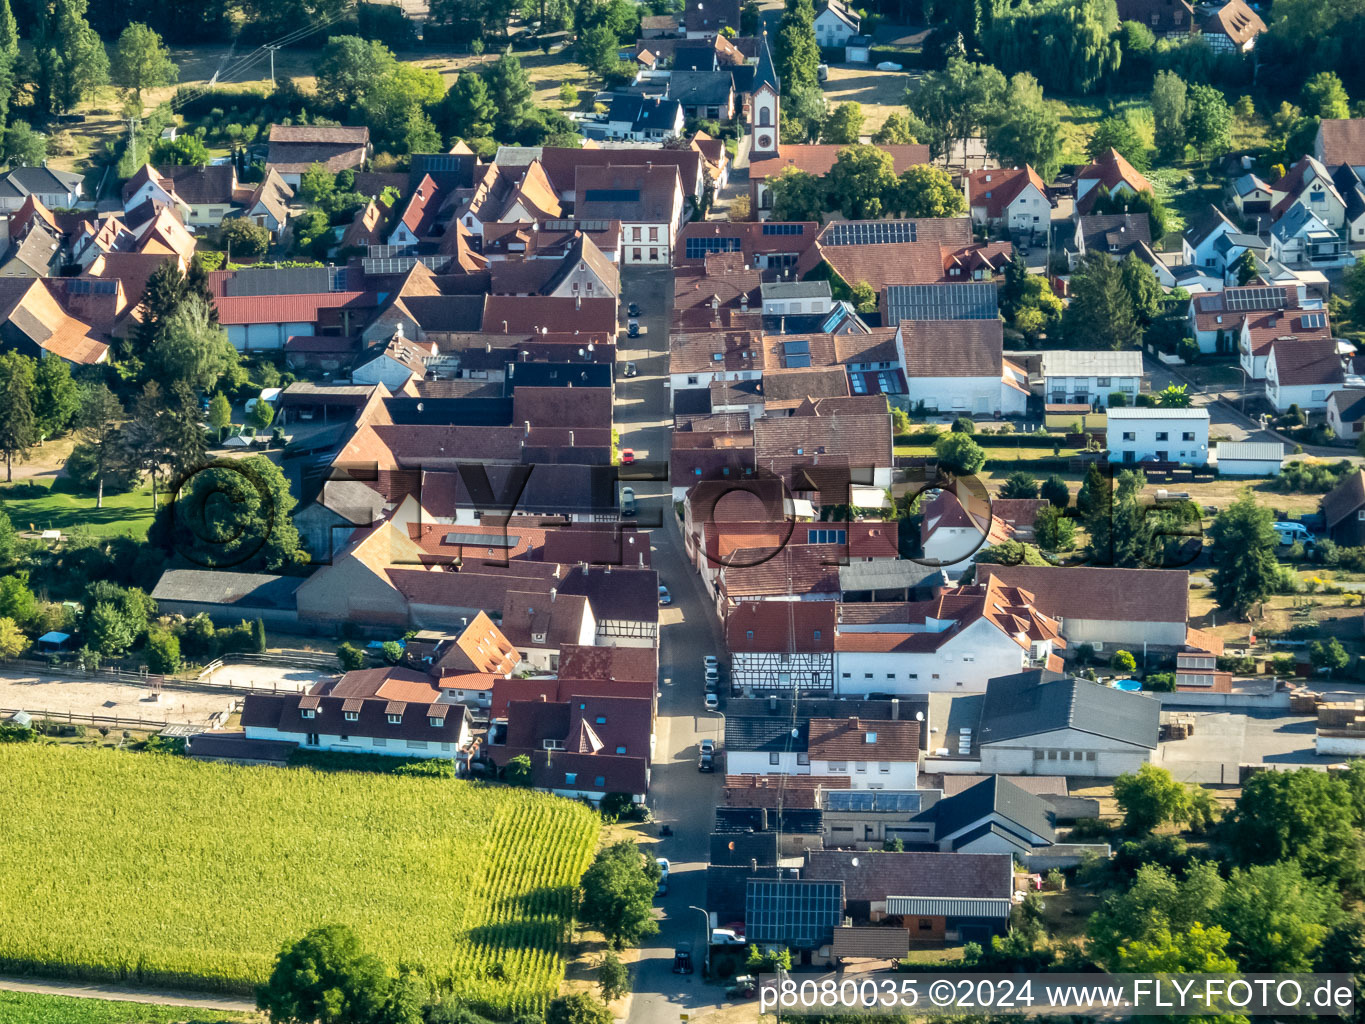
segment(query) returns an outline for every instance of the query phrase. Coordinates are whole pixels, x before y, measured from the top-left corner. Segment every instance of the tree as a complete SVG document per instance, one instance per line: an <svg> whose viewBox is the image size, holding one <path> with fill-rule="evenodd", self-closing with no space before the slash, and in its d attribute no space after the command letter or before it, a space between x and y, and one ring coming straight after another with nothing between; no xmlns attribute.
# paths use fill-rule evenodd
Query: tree
<svg viewBox="0 0 1365 1024"><path fill-rule="evenodd" d="M1365 914L1355 909L1343 916L1328 932L1319 947L1315 968L1319 973L1352 974L1355 991L1361 991L1361 985L1365 978ZM1348 1019L1357 1024L1365 1013L1365 1008L1358 1006Z"/></svg>
<svg viewBox="0 0 1365 1024"><path fill-rule="evenodd" d="M926 141L934 158L944 155L955 142L963 142L998 119L1005 102L1007 84L1003 74L989 64L974 64L959 56L952 56L943 71L932 71L924 75L917 90L911 94L909 104L912 111L926 127Z"/></svg>
<svg viewBox="0 0 1365 1024"><path fill-rule="evenodd" d="M440 107L441 126L447 137L469 140L491 136L497 110L489 96L487 84L482 76L472 71L463 71L457 78L450 88Z"/></svg>
<svg viewBox="0 0 1365 1024"><path fill-rule="evenodd" d="M1293 973L1310 971L1331 923L1339 915L1337 895L1322 884L1307 880L1297 864L1290 862L1233 869L1224 892L1219 922L1232 936L1229 947L1244 972Z"/></svg>
<svg viewBox="0 0 1365 1024"><path fill-rule="evenodd" d="M1120 263L1120 280L1132 306L1134 316L1140 325L1147 326L1158 316L1164 297L1164 293L1152 267L1140 259L1131 251Z"/></svg>
<svg viewBox="0 0 1365 1024"><path fill-rule="evenodd" d="M8 617L0 617L0 658L11 659L20 656L27 647L28 641L15 621Z"/></svg>
<svg viewBox="0 0 1365 1024"><path fill-rule="evenodd" d="M614 951L608 950L603 956L597 972L597 979L603 1000L612 1001L625 995L630 991L630 983L629 972ZM0 636L2 636L2 627L0 627Z"/></svg>
<svg viewBox="0 0 1365 1024"><path fill-rule="evenodd" d="M1132 672L1136 670L1136 660L1134 656L1131 652L1124 650L1117 650L1111 659L1110 665L1115 671Z"/></svg>
<svg viewBox="0 0 1365 1024"><path fill-rule="evenodd" d="M1044 481L1040 489L1041 497L1046 498L1055 508L1064 509L1070 504L1070 495L1069 486L1059 475L1053 474Z"/></svg>
<svg viewBox="0 0 1365 1024"><path fill-rule="evenodd" d="M614 67L619 58L620 40L607 25L598 25L581 33L576 44L576 54L578 61L594 73L600 75Z"/></svg>
<svg viewBox="0 0 1365 1024"><path fill-rule="evenodd" d="M127 105L135 118L143 115L143 91L172 84L178 79L178 67L173 61L159 34L143 23L135 22L124 28L118 39L110 65L110 81L124 92Z"/></svg>
<svg viewBox="0 0 1365 1024"><path fill-rule="evenodd" d="M0 565L10 565L15 560L17 538L15 529L9 515L0 510Z"/></svg>
<svg viewBox="0 0 1365 1024"><path fill-rule="evenodd" d="M966 433L951 432L938 438L935 443L934 448L940 467L958 476L966 476L973 475L980 471L985 461L985 451Z"/></svg>
<svg viewBox="0 0 1365 1024"><path fill-rule="evenodd" d="M1148 941L1138 940L1126 943L1119 948L1117 970L1127 973L1233 973L1238 967L1227 954L1226 947L1230 937L1227 931L1218 927L1207 927L1195 921L1186 932L1172 934L1171 930L1161 929ZM1193 1018L1202 1022L1227 1019L1216 1017Z"/></svg>
<svg viewBox="0 0 1365 1024"><path fill-rule="evenodd" d="M1349 97L1339 77L1331 71L1322 71L1315 75L1305 84L1303 92L1303 105L1310 115L1325 119L1345 119L1350 118Z"/></svg>
<svg viewBox="0 0 1365 1024"><path fill-rule="evenodd" d="M274 572L309 561L291 517L296 501L279 466L266 456L259 454L243 459L222 460L205 465L188 480L158 514L147 537L150 543L205 567Z"/></svg>
<svg viewBox="0 0 1365 1024"><path fill-rule="evenodd" d="M274 409L268 402L258 399L248 414L248 421L260 432L269 427L274 418Z"/></svg>
<svg viewBox="0 0 1365 1024"><path fill-rule="evenodd" d="M38 613L38 601L29 586L29 574L24 570L0 578L0 616L12 619L22 626L27 626L34 621Z"/></svg>
<svg viewBox="0 0 1365 1024"><path fill-rule="evenodd" d="M906 111L893 111L872 135L872 142L879 145L896 144L911 144L919 141L921 135L924 131L924 125Z"/></svg>
<svg viewBox="0 0 1365 1024"><path fill-rule="evenodd" d="M349 642L344 642L338 646L336 653L337 660L343 672L355 671L361 669L365 666L367 658L364 650Z"/></svg>
<svg viewBox="0 0 1365 1024"><path fill-rule="evenodd" d="M123 414L123 409L116 396L103 382L86 387L82 392L80 412L78 416L78 435L82 444L92 452L97 495L95 508L102 508L104 482L109 473L123 464L122 452L119 443L118 426Z"/></svg>
<svg viewBox="0 0 1365 1024"><path fill-rule="evenodd" d="M405 118L401 141L402 150L409 154L434 152L441 150L441 138L432 120L420 106L414 105L409 108Z"/></svg>
<svg viewBox="0 0 1365 1024"><path fill-rule="evenodd" d="M221 392L215 393L209 404L208 415L209 423L220 441L224 431L231 423L231 405L226 397Z"/></svg>
<svg viewBox="0 0 1365 1024"><path fill-rule="evenodd" d="M1124 287L1120 265L1104 252L1089 252L1082 259L1071 279L1072 300L1062 318L1063 329L1069 341L1078 347L1119 349L1138 346L1141 341L1141 329L1135 315L1132 298Z"/></svg>
<svg viewBox="0 0 1365 1024"><path fill-rule="evenodd" d="M636 844L624 839L601 850L583 876L581 883L580 920L603 933L612 948L638 944L640 940L656 933L659 928L652 915L652 905L659 878L659 869L652 858L644 858Z"/></svg>
<svg viewBox="0 0 1365 1024"><path fill-rule="evenodd" d="M32 401L35 430L40 438L46 439L64 433L72 424L80 408L80 391L71 376L69 362L60 358L46 358L38 361L34 371L34 381Z"/></svg>
<svg viewBox="0 0 1365 1024"><path fill-rule="evenodd" d="M1233 120L1231 110L1221 92L1214 86L1196 84L1188 87L1186 131L1189 142L1199 152L1201 160L1224 154L1231 147Z"/></svg>
<svg viewBox="0 0 1365 1024"><path fill-rule="evenodd" d="M1141 863L1128 887L1110 894L1098 910L1092 914L1087 929L1091 953L1096 962L1114 970L1122 943L1137 940L1148 940L1163 929L1177 932L1187 930L1197 922L1213 921L1216 917L1226 886L1216 866L1206 860L1190 865L1178 881L1165 866L1152 863Z"/></svg>
<svg viewBox="0 0 1365 1024"><path fill-rule="evenodd" d="M1131 121L1125 115L1115 115L1102 119L1096 127L1086 148L1087 156L1092 160L1111 148L1115 149L1140 171L1145 170L1150 166L1145 145Z"/></svg>
<svg viewBox="0 0 1365 1024"><path fill-rule="evenodd" d="M867 281L859 281L851 288L851 298L857 311L861 313L873 312L877 309L878 299L875 291Z"/></svg>
<svg viewBox="0 0 1365 1024"><path fill-rule="evenodd" d="M98 602L91 611L86 630L90 644L103 655L110 657L119 657L134 645L136 634L126 615L113 602Z"/></svg>
<svg viewBox="0 0 1365 1024"><path fill-rule="evenodd" d="M865 119L861 104L854 102L845 102L835 107L824 121L820 133L822 143L843 144L849 145L858 143Z"/></svg>
<svg viewBox="0 0 1365 1024"><path fill-rule="evenodd" d="M1310 660L1314 667L1330 677L1332 673L1346 668L1350 663L1351 658L1339 641L1335 637L1331 637L1326 640L1318 640L1310 642L1309 651Z"/></svg>
<svg viewBox="0 0 1365 1024"><path fill-rule="evenodd" d="M154 629L149 632L145 651L148 670L160 675L172 674L180 670L181 664L180 642L174 634L165 629Z"/></svg>
<svg viewBox="0 0 1365 1024"><path fill-rule="evenodd" d="M202 127L192 132L182 132L175 139L158 141L153 150L153 161L159 164L167 164L202 167L207 166L211 160L211 155L204 142L204 130Z"/></svg>
<svg viewBox="0 0 1365 1024"><path fill-rule="evenodd" d="M567 109L571 109L577 106L579 101L579 91L573 84L566 81L561 86L559 93L559 98L562 106Z"/></svg>
<svg viewBox="0 0 1365 1024"><path fill-rule="evenodd" d="M70 111L108 82L109 60L102 41L86 19L87 0L41 0L37 5L35 26L32 34L34 71L35 105L41 113L61 114Z"/></svg>
<svg viewBox="0 0 1365 1024"><path fill-rule="evenodd" d="M221 245L234 256L245 259L257 258L265 255L268 250L270 242L270 233L266 228L247 219L238 217L225 220L220 227Z"/></svg>
<svg viewBox="0 0 1365 1024"><path fill-rule="evenodd" d="M1136 774L1126 773L1114 779L1113 790L1115 799L1124 814L1124 830L1133 835L1150 833L1162 824L1184 820L1188 817L1189 799L1186 787L1174 779L1167 770L1148 763L1141 766Z"/></svg>
<svg viewBox="0 0 1365 1024"><path fill-rule="evenodd" d="M336 188L335 174L330 173L321 163L313 162L301 174L299 187L297 191L298 197L306 203L313 205L325 205L335 192Z"/></svg>
<svg viewBox="0 0 1365 1024"><path fill-rule="evenodd" d="M1154 80L1151 97L1155 140L1158 152L1165 159L1171 159L1183 154L1186 145L1185 124L1187 113L1187 87L1185 82L1171 70L1159 71Z"/></svg>
<svg viewBox="0 0 1365 1024"><path fill-rule="evenodd" d="M167 405L160 418L160 440L166 455L166 461L173 476L184 479L206 463L207 455L200 403L195 392L186 383L178 381L172 386L172 399Z"/></svg>
<svg viewBox="0 0 1365 1024"><path fill-rule="evenodd" d="M163 325L146 358L149 373L168 388L180 381L198 390L210 390L237 364L239 357L226 332L214 319L211 306L197 295L191 295L179 304Z"/></svg>
<svg viewBox="0 0 1365 1024"><path fill-rule="evenodd" d="M873 219L881 217L886 207L885 199L898 184L894 171L894 160L888 151L869 145L854 145L841 150L837 155L833 166L825 178L832 203L849 219Z"/></svg>
<svg viewBox="0 0 1365 1024"><path fill-rule="evenodd" d="M805 171L789 167L767 182L772 198L772 219L779 221L820 221L828 203L827 193L822 179Z"/></svg>
<svg viewBox="0 0 1365 1024"><path fill-rule="evenodd" d="M1034 526L1034 535L1038 546L1045 551L1067 551L1074 545L1076 531L1074 521L1067 517L1063 509L1055 506L1049 506L1038 513Z"/></svg>
<svg viewBox="0 0 1365 1024"><path fill-rule="evenodd" d="M787 0L786 8L779 22L774 57L775 69L781 86L785 92L801 86L819 87L818 72L820 57L814 26L815 13L811 0Z"/></svg>
<svg viewBox="0 0 1365 1024"><path fill-rule="evenodd" d="M348 106L354 106L363 102L384 78L394 73L397 64L394 55L383 43L353 35L330 37L314 64L319 95L331 97Z"/></svg>
<svg viewBox="0 0 1365 1024"><path fill-rule="evenodd" d="M529 755L521 754L509 759L503 770L504 779L511 785L524 786L529 786L533 777L533 767Z"/></svg>
<svg viewBox="0 0 1365 1024"><path fill-rule="evenodd" d="M908 168L898 176L890 206L904 218L938 218L959 216L965 213L965 201L961 191L954 187L951 177L944 169L928 164Z"/></svg>
<svg viewBox="0 0 1365 1024"><path fill-rule="evenodd" d="M41 166L47 155L47 140L45 136L37 132L25 121L15 120L3 132L5 164L12 168L23 166Z"/></svg>
<svg viewBox="0 0 1365 1024"><path fill-rule="evenodd" d="M1155 396L1157 406L1171 408L1189 408L1192 399L1188 393L1188 385L1182 385L1170 384Z"/></svg>
<svg viewBox="0 0 1365 1024"><path fill-rule="evenodd" d="M613 1024L614 1017L608 1007L587 992L575 992L552 999L545 1011L545 1024Z"/></svg>
<svg viewBox="0 0 1365 1024"><path fill-rule="evenodd" d="M1252 250L1248 249L1235 261L1234 268L1238 286L1245 286L1250 284L1258 275L1255 256Z"/></svg>
<svg viewBox="0 0 1365 1024"><path fill-rule="evenodd" d="M1112 481L1102 473L1097 462L1091 462L1086 477L1078 493L1076 504L1078 512L1084 517L1090 517L1101 512L1108 514L1112 505Z"/></svg>
<svg viewBox="0 0 1365 1024"><path fill-rule="evenodd" d="M264 624L262 619L258 617L252 623L252 636L254 649L256 653L266 653L267 649L267 639Z"/></svg>
<svg viewBox="0 0 1365 1024"><path fill-rule="evenodd" d="M1270 509L1258 504L1249 489L1215 517L1209 532L1213 545L1209 558L1214 565L1213 586L1215 599L1220 606L1246 620L1252 607L1265 600L1274 590L1279 573L1275 552L1279 539L1273 528L1274 516Z"/></svg>
<svg viewBox="0 0 1365 1024"><path fill-rule="evenodd" d="M1353 806L1345 782L1309 768L1292 771L1258 773L1247 780L1234 808L1223 820L1221 838L1233 861L1244 866L1296 861L1307 878L1335 883L1355 882L1360 872L1359 838L1353 827Z"/></svg>
<svg viewBox="0 0 1365 1024"><path fill-rule="evenodd" d="M801 144L814 141L821 135L827 114L827 104L823 90L816 86L798 85L788 91L782 102L780 131L781 141L785 143Z"/></svg>
<svg viewBox="0 0 1365 1024"><path fill-rule="evenodd" d="M1038 495L1038 482L1035 477L1025 471L1020 470L1010 473L1000 491L1000 497L1006 499L1036 499Z"/></svg>
<svg viewBox="0 0 1365 1024"><path fill-rule="evenodd" d="M283 945L268 981L256 989L257 1007L267 1012L273 1024L420 1024L425 992L406 971L395 978L379 958L364 951L358 938L349 927L333 924L314 929L299 940Z"/></svg>
<svg viewBox="0 0 1365 1024"><path fill-rule="evenodd" d="M1044 101L1042 90L1033 76L1025 71L1011 76L1006 100L987 130L987 147L1003 166L1031 166L1046 181L1051 181L1059 170L1063 152L1063 143L1060 120L1053 108Z"/></svg>
<svg viewBox="0 0 1365 1024"><path fill-rule="evenodd" d="M0 450L5 456L7 482L12 480L12 465L15 458L27 462L30 447L39 439L33 406L34 396L34 360L17 352L12 351L0 355Z"/></svg>
<svg viewBox="0 0 1365 1024"><path fill-rule="evenodd" d="M529 111L534 111L533 102L534 90L527 73L518 59L510 53L505 53L483 71L489 101L495 113L495 125L500 129L504 129L525 119Z"/></svg>

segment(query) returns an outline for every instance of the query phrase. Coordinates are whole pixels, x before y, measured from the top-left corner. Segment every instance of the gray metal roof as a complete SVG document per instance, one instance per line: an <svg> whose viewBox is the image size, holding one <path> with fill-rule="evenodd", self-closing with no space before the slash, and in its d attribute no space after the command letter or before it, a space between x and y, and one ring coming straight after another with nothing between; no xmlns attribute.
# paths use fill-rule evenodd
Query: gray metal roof
<svg viewBox="0 0 1365 1024"><path fill-rule="evenodd" d="M845 591L863 591L918 586L931 576L939 572L938 568L907 559L877 559L872 561L851 562L838 567L840 590Z"/></svg>
<svg viewBox="0 0 1365 1024"><path fill-rule="evenodd" d="M761 298L765 299L829 298L832 293L829 281L778 281L762 283L760 287Z"/></svg>
<svg viewBox="0 0 1365 1024"><path fill-rule="evenodd" d="M1086 680L1035 670L988 680L977 740L984 745L1069 729L1150 749L1157 748L1161 702L1141 694L1125 692Z"/></svg>
<svg viewBox="0 0 1365 1024"><path fill-rule="evenodd" d="M1206 408L1181 408L1161 407L1149 408L1121 407L1108 409L1107 414L1109 420L1150 420L1173 419L1208 420L1210 415Z"/></svg>
<svg viewBox="0 0 1365 1024"><path fill-rule="evenodd" d="M1093 350L1050 350L1042 353L1041 368L1043 377L1061 376L1066 377L1089 376L1143 376L1142 353L1137 350L1109 351Z"/></svg>
<svg viewBox="0 0 1365 1024"><path fill-rule="evenodd" d="M302 582L303 578L224 571L199 570L167 570L161 577L151 595L156 601L173 601L230 605L242 605L260 608L293 608L295 604L295 592Z"/></svg>
<svg viewBox="0 0 1365 1024"><path fill-rule="evenodd" d="M1219 442L1216 446L1217 461L1233 459L1264 461L1278 461L1283 459L1285 445L1281 442Z"/></svg>
<svg viewBox="0 0 1365 1024"><path fill-rule="evenodd" d="M891 916L921 916L1008 918L1012 907L1011 900L1004 898L955 898L887 896L887 914Z"/></svg>

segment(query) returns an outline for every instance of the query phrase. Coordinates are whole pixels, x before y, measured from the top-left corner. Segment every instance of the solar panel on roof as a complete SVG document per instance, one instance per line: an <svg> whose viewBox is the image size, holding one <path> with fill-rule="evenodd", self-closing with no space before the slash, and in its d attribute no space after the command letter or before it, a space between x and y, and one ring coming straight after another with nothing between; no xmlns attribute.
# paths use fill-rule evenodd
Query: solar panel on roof
<svg viewBox="0 0 1365 1024"><path fill-rule="evenodd" d="M803 354L809 354L810 349L808 341L802 340L800 341L789 341L783 343L784 353L789 356Z"/></svg>
<svg viewBox="0 0 1365 1024"><path fill-rule="evenodd" d="M117 281L111 280L71 279L67 283L68 294L115 294L117 289Z"/></svg>
<svg viewBox="0 0 1365 1024"><path fill-rule="evenodd" d="M788 355L785 360L785 368L809 368L812 364L809 355Z"/></svg>
<svg viewBox="0 0 1365 1024"><path fill-rule="evenodd" d="M462 162L464 158L458 155L448 154L423 154L420 161L422 169L429 171L458 171L462 169Z"/></svg>
<svg viewBox="0 0 1365 1024"><path fill-rule="evenodd" d="M804 231L804 225L799 223L764 223L762 227L762 235L801 235Z"/></svg>
<svg viewBox="0 0 1365 1024"><path fill-rule="evenodd" d="M406 257L382 259L363 258L362 265L365 273L373 275L386 275L407 273L415 263L420 262L436 273L443 273L454 257L443 255L428 255L419 257Z"/></svg>
<svg viewBox="0 0 1365 1024"><path fill-rule="evenodd" d="M690 237L685 240L685 257L691 259L700 259L710 254L722 252L740 252L740 239L736 237Z"/></svg>
<svg viewBox="0 0 1365 1024"><path fill-rule="evenodd" d="M808 948L831 940L833 929L843 922L843 884L836 881L761 879L748 879L746 886L745 915L746 937L752 941L782 942Z"/></svg>
<svg viewBox="0 0 1365 1024"><path fill-rule="evenodd" d="M997 286L991 282L973 282L961 284L904 285L889 286L887 290L887 323L892 326L903 320L948 320L995 319L998 315Z"/></svg>
<svg viewBox="0 0 1365 1024"><path fill-rule="evenodd" d="M589 202L612 202L632 203L640 201L640 189L586 189L584 195L584 201Z"/></svg>
<svg viewBox="0 0 1365 1024"><path fill-rule="evenodd" d="M1320 313L1311 313L1303 316L1302 321L1304 327L1313 329L1326 327L1326 318L1324 314Z"/></svg>
<svg viewBox="0 0 1365 1024"><path fill-rule="evenodd" d="M545 221L544 229L548 231L566 231L580 230L588 233L603 232L609 229L611 221L600 219L572 220L561 219Z"/></svg>
<svg viewBox="0 0 1365 1024"><path fill-rule="evenodd" d="M832 225L825 234L822 244L831 245L848 245L891 244L917 241L916 221L878 221L877 222L855 223L851 222Z"/></svg>
<svg viewBox="0 0 1365 1024"><path fill-rule="evenodd" d="M1283 303L1283 293L1280 288L1247 288L1229 289L1223 293L1225 308L1235 311L1269 310L1279 308Z"/></svg>
<svg viewBox="0 0 1365 1024"><path fill-rule="evenodd" d="M826 807L827 811L870 811L893 812L899 811L916 812L921 809L922 803L921 793L910 791L832 790L825 793Z"/></svg>
<svg viewBox="0 0 1365 1024"><path fill-rule="evenodd" d="M491 548L513 548L517 546L518 540L502 534L484 534L453 532L445 535L443 539L444 544L452 545L481 546Z"/></svg>
<svg viewBox="0 0 1365 1024"><path fill-rule="evenodd" d="M406 256L414 254L415 246L397 245L369 245L366 254L370 258L386 258Z"/></svg>

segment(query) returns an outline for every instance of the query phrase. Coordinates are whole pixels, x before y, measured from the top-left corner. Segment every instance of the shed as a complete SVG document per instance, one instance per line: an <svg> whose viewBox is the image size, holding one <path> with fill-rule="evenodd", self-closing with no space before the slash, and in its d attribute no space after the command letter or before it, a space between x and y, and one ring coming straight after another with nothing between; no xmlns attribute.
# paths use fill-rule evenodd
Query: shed
<svg viewBox="0 0 1365 1024"><path fill-rule="evenodd" d="M1217 467L1220 475L1258 477L1279 475L1284 457L1284 445L1280 442L1220 442L1216 447Z"/></svg>
<svg viewBox="0 0 1365 1024"><path fill-rule="evenodd" d="M865 64L870 62L870 50L872 43L871 37L864 35L857 35L849 38L845 45L845 59L847 63L856 64Z"/></svg>

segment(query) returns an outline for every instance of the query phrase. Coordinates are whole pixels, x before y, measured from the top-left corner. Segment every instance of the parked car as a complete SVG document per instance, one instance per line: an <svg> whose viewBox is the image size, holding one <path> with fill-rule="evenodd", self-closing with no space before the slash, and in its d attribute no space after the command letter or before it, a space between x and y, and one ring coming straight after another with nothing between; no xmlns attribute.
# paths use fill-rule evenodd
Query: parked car
<svg viewBox="0 0 1365 1024"><path fill-rule="evenodd" d="M718 677L708 675L705 680L704 687L704 691L708 693L714 693L718 692Z"/></svg>
<svg viewBox="0 0 1365 1024"><path fill-rule="evenodd" d="M706 682L713 685L718 682L719 676L718 667L714 666L707 666L704 673Z"/></svg>
<svg viewBox="0 0 1365 1024"><path fill-rule="evenodd" d="M880 71L902 71L903 67L901 64L889 61L884 61L876 64L876 69Z"/></svg>
<svg viewBox="0 0 1365 1024"><path fill-rule="evenodd" d="M642 314L639 306L636 302L630 302L628 305L628 318L637 318Z"/></svg>
<svg viewBox="0 0 1365 1024"><path fill-rule="evenodd" d="M624 465L629 465L634 463L636 459L635 451L631 448L623 448L620 452L620 462Z"/></svg>
<svg viewBox="0 0 1365 1024"><path fill-rule="evenodd" d="M746 940L734 930L729 928L714 928L711 933L711 945L746 945Z"/></svg>
<svg viewBox="0 0 1365 1024"><path fill-rule="evenodd" d="M713 754L703 753L699 755L698 764L698 771L704 773L711 773L715 770Z"/></svg>
<svg viewBox="0 0 1365 1024"><path fill-rule="evenodd" d="M666 586L661 584L658 588L659 600L660 606L667 606L672 604L671 595Z"/></svg>
<svg viewBox="0 0 1365 1024"><path fill-rule="evenodd" d="M680 974L693 974L693 967L691 957L691 944L683 943L675 947L675 955L673 969L673 973Z"/></svg>
<svg viewBox="0 0 1365 1024"><path fill-rule="evenodd" d="M733 999L742 998L753 998L757 993L757 983L755 977L751 975L736 976L732 984L726 988L726 996Z"/></svg>
<svg viewBox="0 0 1365 1024"><path fill-rule="evenodd" d="M622 488L621 495L621 512L623 516L632 516L636 514L636 501L634 489L628 486Z"/></svg>
<svg viewBox="0 0 1365 1024"><path fill-rule="evenodd" d="M635 378L638 374L638 368L636 362L632 361L625 362L625 367L623 373L623 378Z"/></svg>
<svg viewBox="0 0 1365 1024"><path fill-rule="evenodd" d="M634 319L628 320L627 331L628 338L638 338L640 335L640 326L638 320Z"/></svg>
<svg viewBox="0 0 1365 1024"><path fill-rule="evenodd" d="M708 711L714 711L718 710L718 696L715 692L705 693L705 706Z"/></svg>
<svg viewBox="0 0 1365 1024"><path fill-rule="evenodd" d="M718 657L714 655L706 655L704 658L704 665L707 670L718 669Z"/></svg>
<svg viewBox="0 0 1365 1024"><path fill-rule="evenodd" d="M715 741L708 738L700 741L699 748L701 754L713 755L715 751Z"/></svg>
<svg viewBox="0 0 1365 1024"><path fill-rule="evenodd" d="M670 865L668 860L664 858L656 858L656 862L661 872L656 893L657 896L665 896L668 890L669 871Z"/></svg>

